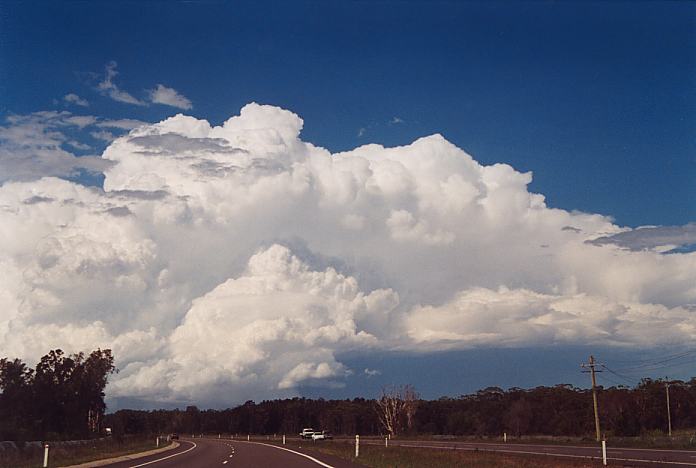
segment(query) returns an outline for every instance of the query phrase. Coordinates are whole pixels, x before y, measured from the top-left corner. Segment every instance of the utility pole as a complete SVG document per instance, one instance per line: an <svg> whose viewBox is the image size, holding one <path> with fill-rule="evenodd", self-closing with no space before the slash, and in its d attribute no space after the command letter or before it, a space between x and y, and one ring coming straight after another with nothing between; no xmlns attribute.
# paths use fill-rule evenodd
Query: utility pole
<svg viewBox="0 0 696 468"><path fill-rule="evenodd" d="M668 434L670 438L672 435L671 412L670 411L670 403L669 386L670 386L669 382L665 382L666 394L667 411L668 427Z"/></svg>
<svg viewBox="0 0 696 468"><path fill-rule="evenodd" d="M596 370L597 363L591 354L588 365L584 363L580 366L585 369L591 369L582 372L589 372L591 375L592 389L594 412L596 435L596 441L600 442L601 436L600 425L598 413L598 408L596 376L596 372L603 372L600 370Z"/></svg>

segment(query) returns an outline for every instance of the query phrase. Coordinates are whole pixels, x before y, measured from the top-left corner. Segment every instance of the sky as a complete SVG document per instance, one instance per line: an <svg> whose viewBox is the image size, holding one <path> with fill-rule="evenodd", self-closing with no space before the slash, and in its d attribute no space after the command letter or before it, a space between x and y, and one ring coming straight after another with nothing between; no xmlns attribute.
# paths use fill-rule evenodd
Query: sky
<svg viewBox="0 0 696 468"><path fill-rule="evenodd" d="M578 365L593 352L618 373L604 376L630 385L645 375L686 378L696 374L690 351L696 328L696 138L696 6L689 2L210 2L24 2L0 0L0 307L0 354L34 360L53 346L73 351L112 346L121 370L108 387L109 406L224 405L255 399L301 395L330 397L371 396L388 383L413 383L428 398L471 392L487 386L587 385Z"/></svg>

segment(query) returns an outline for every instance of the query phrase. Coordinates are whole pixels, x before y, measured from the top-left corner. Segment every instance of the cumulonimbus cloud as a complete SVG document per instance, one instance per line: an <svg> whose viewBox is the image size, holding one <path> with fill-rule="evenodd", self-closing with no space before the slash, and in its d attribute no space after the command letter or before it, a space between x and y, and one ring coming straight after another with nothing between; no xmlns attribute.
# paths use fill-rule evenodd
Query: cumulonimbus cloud
<svg viewBox="0 0 696 468"><path fill-rule="evenodd" d="M0 307L8 313L0 317L0 354L34 359L54 345L71 351L103 346L114 348L121 370L109 388L110 395L214 404L294 394L301 385L337 386L356 373L337 358L344 351L374 349L435 351L483 346L528 346L542 340L558 344L592 343L621 346L647 346L691 343L696 335L696 253L661 254L659 249L626 250L612 243L588 242L625 231L605 216L548 208L542 195L527 191L532 177L505 164L483 165L439 135L428 136L402 147L387 148L374 144L335 154L300 139L303 122L297 115L276 107L250 104L219 127L181 114L156 124L139 126L111 143L103 154L105 182L101 190L50 177L31 182L8 180L0 188Z"/></svg>

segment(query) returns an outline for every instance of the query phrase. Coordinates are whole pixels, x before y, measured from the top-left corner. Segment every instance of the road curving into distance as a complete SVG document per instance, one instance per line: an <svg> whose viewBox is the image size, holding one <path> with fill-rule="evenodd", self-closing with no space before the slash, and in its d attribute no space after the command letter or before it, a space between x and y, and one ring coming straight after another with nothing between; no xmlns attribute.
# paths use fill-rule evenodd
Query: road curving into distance
<svg viewBox="0 0 696 468"><path fill-rule="evenodd" d="M288 438L288 446L272 445L263 442L212 438L186 439L180 441L181 445L173 450L136 459L105 465L111 468L169 468L176 467L199 468L213 467L296 468L352 468L362 466L330 455L321 454L311 450L312 443L295 438ZM560 459L588 459L601 460L601 447L510 443L467 442L420 440L390 440L388 446L443 450L486 451L514 455L530 455L556 457ZM609 447L606 452L611 465L666 467L691 466L696 467L696 451ZM384 445L384 440L372 437L365 437L360 440L361 445ZM339 438L339 442L352 443L353 438Z"/></svg>
<svg viewBox="0 0 696 468"><path fill-rule="evenodd" d="M190 439L180 439L181 445L173 450L158 454L116 463L103 466L111 468L206 468L212 467L221 468L251 468L353 468L362 466L333 456L313 453L309 454L279 446L256 442L211 438L200 438Z"/></svg>

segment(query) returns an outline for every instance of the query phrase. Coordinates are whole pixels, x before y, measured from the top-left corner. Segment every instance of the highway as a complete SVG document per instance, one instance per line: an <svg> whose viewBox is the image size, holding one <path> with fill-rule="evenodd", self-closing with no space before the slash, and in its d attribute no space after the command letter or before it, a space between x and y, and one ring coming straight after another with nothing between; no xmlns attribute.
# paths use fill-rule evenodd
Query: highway
<svg viewBox="0 0 696 468"><path fill-rule="evenodd" d="M298 438L289 438L286 446L273 445L262 442L211 438L187 438L180 441L180 446L175 449L149 456L106 465L111 468L169 468L178 467L203 468L207 467L302 468L352 468L363 466L336 457L305 450L311 447L312 442L302 441ZM509 455L520 454L557 457L561 459L588 459L601 460L601 447L557 445L444 441L418 440L390 440L389 447L399 446L428 449L476 451L477 450L504 453ZM662 466L666 467L689 466L696 467L696 451L624 448L608 446L606 455L611 466ZM384 440L371 437L365 437L361 439L361 446L368 445L384 446ZM341 438L337 442L352 443L353 439Z"/></svg>
<svg viewBox="0 0 696 468"><path fill-rule="evenodd" d="M402 440L391 440L388 445L420 448L458 450L465 450L472 451L476 450L489 451L510 454L551 455L556 457L578 459L586 458L601 459L601 447L550 445L510 443L459 442ZM690 450L673 450L622 448L607 446L607 457L612 465L649 466L696 466L696 451ZM360 445L385 445L383 440L363 438Z"/></svg>
<svg viewBox="0 0 696 468"><path fill-rule="evenodd" d="M175 449L153 455L106 465L102 465L111 468L206 468L213 467L218 468L249 467L260 468L353 468L361 466L332 456L314 453L310 455L301 453L295 449L289 449L258 442L252 442L224 439L202 438L180 440L180 446Z"/></svg>

